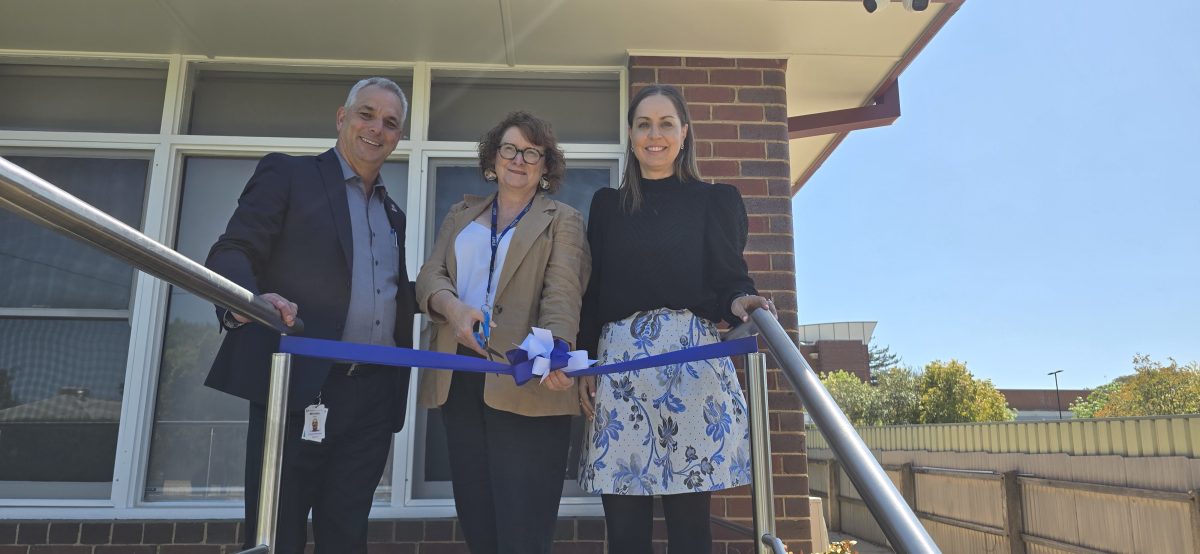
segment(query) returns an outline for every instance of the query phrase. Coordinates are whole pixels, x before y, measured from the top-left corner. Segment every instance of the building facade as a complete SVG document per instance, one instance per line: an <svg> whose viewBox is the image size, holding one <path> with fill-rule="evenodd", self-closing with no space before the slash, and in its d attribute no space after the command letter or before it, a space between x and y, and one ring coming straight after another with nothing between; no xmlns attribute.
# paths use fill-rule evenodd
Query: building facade
<svg viewBox="0 0 1200 554"><path fill-rule="evenodd" d="M383 171L384 182L408 215L408 268L420 267L446 208L464 194L487 190L475 166L476 138L511 109L528 109L552 121L567 155L568 171L560 199L586 212L593 191L619 185L626 139L624 113L630 93L649 83L681 85L690 106L703 177L739 187L751 219L746 259L759 289L774 299L785 328L798 332L791 196L848 131L838 130L798 139L790 125L797 114L861 106L898 75L958 6L952 2L902 21L903 12L873 19L849 2L755 2L749 16L738 7L712 5L693 15L684 1L651 8L624 1L600 11L577 6L554 11L535 2L501 2L497 14L457 20L453 12L494 11L463 0L434 9L404 4L403 39L385 53L329 39L323 25L352 29L353 13L329 12L318 2L240 6L122 0L109 8L4 3L0 37L0 155L197 261L219 234L258 158L269 152L320 153L335 141L334 114L352 83L365 76L384 75L398 82L412 101L403 139ZM0 552L225 552L239 544L246 407L244 402L201 385L220 338L209 304L78 243L0 209ZM397 436L372 515L372 550L382 552L465 552L458 538L438 414L411 405L410 424ZM774 370L768 377L777 532L798 552L809 549L808 482L800 402ZM560 510L563 551L600 552L605 535L599 502L574 485L575 448ZM845 27L874 41L864 50L826 31L774 44L788 29L763 30L763 22L777 19ZM714 499L714 515L750 525L750 493L738 488ZM720 35L664 36L654 20L666 18L730 34L748 46L734 49ZM821 46L875 63L883 51L891 58L867 69L829 65ZM835 100L810 92L830 70L851 81ZM750 539L715 527L722 549L748 552ZM390 28L374 20L360 25L385 37ZM297 27L292 33L271 34L273 26ZM369 0L367 7L398 9ZM475 53L474 43L493 46Z"/></svg>

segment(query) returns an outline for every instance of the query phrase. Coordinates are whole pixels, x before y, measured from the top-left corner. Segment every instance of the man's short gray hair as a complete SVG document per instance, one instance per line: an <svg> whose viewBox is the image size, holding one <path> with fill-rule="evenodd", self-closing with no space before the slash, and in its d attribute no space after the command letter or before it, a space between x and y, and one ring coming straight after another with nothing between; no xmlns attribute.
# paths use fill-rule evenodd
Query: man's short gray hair
<svg viewBox="0 0 1200 554"><path fill-rule="evenodd" d="M347 97L344 107L350 110L355 104L360 91L369 86L373 86L378 87L393 93L400 99L402 107L402 117L406 117L408 112L409 107L407 98L400 87L393 81L384 77L371 77L359 81L352 87Z"/></svg>

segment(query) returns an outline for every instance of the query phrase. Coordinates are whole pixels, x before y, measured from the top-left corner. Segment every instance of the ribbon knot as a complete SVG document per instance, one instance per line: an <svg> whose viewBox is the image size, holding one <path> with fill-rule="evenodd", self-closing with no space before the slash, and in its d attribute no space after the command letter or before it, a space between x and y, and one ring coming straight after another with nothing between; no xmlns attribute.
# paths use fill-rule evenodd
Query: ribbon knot
<svg viewBox="0 0 1200 554"><path fill-rule="evenodd" d="M535 327L518 348L507 351L505 355L511 365L513 378L518 386L525 384L535 375L544 380L552 371L561 369L568 373L587 368L596 362L588 359L586 350L569 351L569 346L564 340L555 338L549 330Z"/></svg>

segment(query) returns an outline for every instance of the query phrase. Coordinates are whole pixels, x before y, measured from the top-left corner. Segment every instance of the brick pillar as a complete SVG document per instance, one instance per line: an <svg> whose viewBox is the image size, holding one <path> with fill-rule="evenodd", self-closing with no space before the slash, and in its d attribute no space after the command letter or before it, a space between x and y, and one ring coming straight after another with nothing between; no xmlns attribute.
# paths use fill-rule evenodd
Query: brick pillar
<svg viewBox="0 0 1200 554"><path fill-rule="evenodd" d="M785 73L785 59L711 58L656 56L632 56L629 63L631 95L644 85L659 83L680 86L689 105L700 173L705 180L737 185L745 201L749 217L749 240L745 256L758 290L774 299L783 325L795 337L798 333L795 270L793 246ZM799 401L775 366L771 368L768 378L777 534L796 552L811 551L808 505L809 488L803 417ZM752 514L748 488L739 488L714 497L713 513L750 526ZM747 540L717 527L713 535L728 544L728 552L744 552Z"/></svg>

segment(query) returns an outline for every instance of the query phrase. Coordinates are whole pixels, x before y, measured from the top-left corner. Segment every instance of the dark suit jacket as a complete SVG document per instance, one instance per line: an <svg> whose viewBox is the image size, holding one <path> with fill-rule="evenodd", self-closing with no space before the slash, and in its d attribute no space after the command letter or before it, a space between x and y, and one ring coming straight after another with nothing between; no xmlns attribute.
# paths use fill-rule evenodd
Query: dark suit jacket
<svg viewBox="0 0 1200 554"><path fill-rule="evenodd" d="M352 242L346 186L336 154L332 149L318 156L291 156L275 153L263 158L246 186L226 230L211 249L205 265L256 294L274 292L297 304L307 337L340 340L344 328L350 298ZM278 350L279 334L260 325L250 323L228 332L205 382L207 386L261 404L266 404L271 355ZM404 262L405 213L390 198L385 201L385 210L400 244L395 342L400 347L412 347L414 299ZM294 355L289 390L289 410L299 410L313 402L324 383L332 362ZM403 427L409 377L407 367L390 371L395 375L396 405L394 431ZM226 310L218 305L218 318Z"/></svg>

